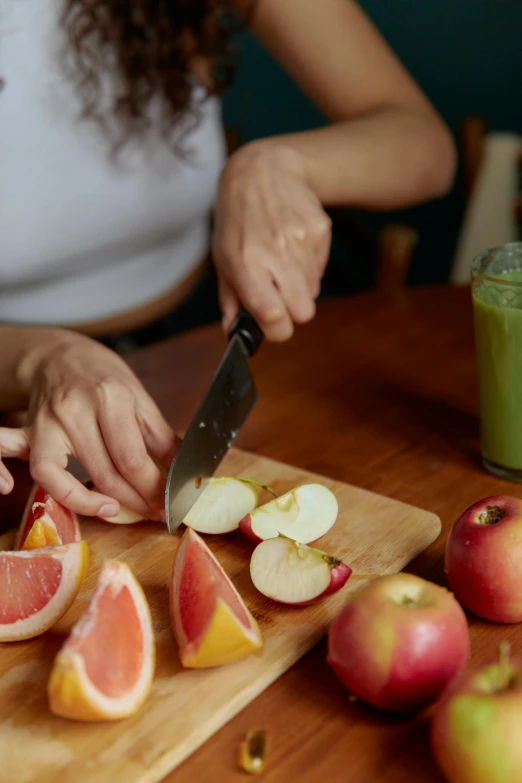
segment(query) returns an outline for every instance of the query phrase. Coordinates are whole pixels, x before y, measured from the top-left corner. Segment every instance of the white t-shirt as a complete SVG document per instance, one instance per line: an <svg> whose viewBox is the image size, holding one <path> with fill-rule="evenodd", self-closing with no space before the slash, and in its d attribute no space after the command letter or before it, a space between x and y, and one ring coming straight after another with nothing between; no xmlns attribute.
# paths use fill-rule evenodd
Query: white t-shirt
<svg viewBox="0 0 522 783"><path fill-rule="evenodd" d="M78 119L81 103L74 83L67 77L59 58L65 39L58 19L64 0L0 0L0 75L6 84L0 92L0 323L72 324L107 317L153 300L178 283L209 249L209 216L215 199L218 177L225 158L225 144L218 99L210 97L201 102L201 123L184 141L192 154L188 161L178 157L159 140L130 144L118 163L111 160L109 142L92 123ZM194 101L204 97L202 88L194 87Z"/></svg>

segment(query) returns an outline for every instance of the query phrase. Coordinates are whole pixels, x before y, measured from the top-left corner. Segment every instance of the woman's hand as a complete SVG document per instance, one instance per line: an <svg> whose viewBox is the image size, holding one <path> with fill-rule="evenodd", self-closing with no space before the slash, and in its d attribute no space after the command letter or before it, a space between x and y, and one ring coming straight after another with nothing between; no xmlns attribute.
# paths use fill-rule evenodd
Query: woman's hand
<svg viewBox="0 0 522 783"><path fill-rule="evenodd" d="M52 333L52 337L24 358L20 371L29 402L26 424L21 429L0 428L0 457L15 457L29 460L31 477L60 502L78 513L108 517L118 513L120 503L151 519L164 520L164 478L156 462L167 467L178 445L176 437L156 406L132 371L119 356L91 339L65 331ZM65 470L70 456L77 457L98 491L91 491ZM13 488L13 479L5 465L0 461L0 491L5 495Z"/></svg>
<svg viewBox="0 0 522 783"><path fill-rule="evenodd" d="M274 341L283 341L292 336L294 325L311 320L315 313L315 300L319 294L321 281L328 259L331 237L331 222L313 191L306 183L299 154L292 149L259 141L243 147L231 157L222 174L216 210L216 222L213 243L213 255L218 277L219 292L224 328L228 331L242 304L256 318L266 337Z"/></svg>

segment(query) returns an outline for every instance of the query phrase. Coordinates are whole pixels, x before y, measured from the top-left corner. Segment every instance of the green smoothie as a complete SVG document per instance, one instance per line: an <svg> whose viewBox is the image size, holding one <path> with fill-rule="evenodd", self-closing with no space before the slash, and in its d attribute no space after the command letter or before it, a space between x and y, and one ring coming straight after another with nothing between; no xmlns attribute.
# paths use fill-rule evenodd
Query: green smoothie
<svg viewBox="0 0 522 783"><path fill-rule="evenodd" d="M479 387L481 440L482 454L486 461L496 466L522 474L522 283L522 268L504 271L498 283L482 279L473 289L473 304Z"/></svg>

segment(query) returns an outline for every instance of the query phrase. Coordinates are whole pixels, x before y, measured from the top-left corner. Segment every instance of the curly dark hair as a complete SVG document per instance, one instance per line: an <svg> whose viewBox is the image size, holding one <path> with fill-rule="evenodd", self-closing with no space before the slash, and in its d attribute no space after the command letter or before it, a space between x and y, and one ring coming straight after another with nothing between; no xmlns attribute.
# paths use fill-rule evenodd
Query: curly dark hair
<svg viewBox="0 0 522 783"><path fill-rule="evenodd" d="M222 92L232 81L235 71L235 61L231 39L238 28L245 24L252 6L240 16L230 2L215 0L65 0L62 23L67 36L67 65L78 86L83 106L82 116L96 121L112 134L117 133L116 149L132 136L140 136L152 129L157 130L165 140L172 141L180 119L184 119L184 134L198 122L198 110L191 98L194 81L194 64L198 63L205 68L207 93L214 94ZM179 133L173 144L180 151Z"/></svg>

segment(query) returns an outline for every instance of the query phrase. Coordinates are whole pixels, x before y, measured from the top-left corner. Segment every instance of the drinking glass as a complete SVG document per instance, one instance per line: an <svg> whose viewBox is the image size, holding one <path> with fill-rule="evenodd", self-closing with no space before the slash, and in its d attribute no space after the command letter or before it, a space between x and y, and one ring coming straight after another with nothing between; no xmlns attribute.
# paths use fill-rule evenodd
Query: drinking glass
<svg viewBox="0 0 522 783"><path fill-rule="evenodd" d="M488 471L505 479L522 482L522 242L516 242L486 251L475 258L472 264L472 294L479 393L481 450L483 463Z"/></svg>

